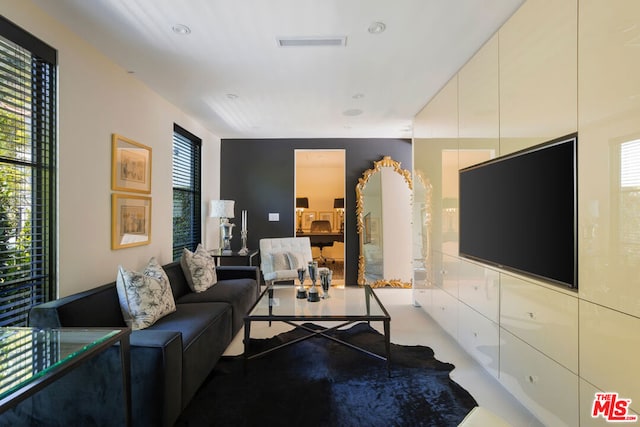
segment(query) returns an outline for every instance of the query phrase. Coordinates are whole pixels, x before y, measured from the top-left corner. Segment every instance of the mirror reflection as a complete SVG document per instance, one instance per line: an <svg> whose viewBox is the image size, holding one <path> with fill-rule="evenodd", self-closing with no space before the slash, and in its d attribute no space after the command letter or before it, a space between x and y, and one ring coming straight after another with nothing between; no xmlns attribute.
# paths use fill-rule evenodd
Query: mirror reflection
<svg viewBox="0 0 640 427"><path fill-rule="evenodd" d="M356 197L357 231L359 236L360 248L358 271L358 285L368 284L373 287L382 287L386 286L410 288L412 284L411 206L412 181L409 171L401 168L400 163L393 160L388 156L384 156L382 160L374 162L373 168L364 172L356 187Z"/></svg>

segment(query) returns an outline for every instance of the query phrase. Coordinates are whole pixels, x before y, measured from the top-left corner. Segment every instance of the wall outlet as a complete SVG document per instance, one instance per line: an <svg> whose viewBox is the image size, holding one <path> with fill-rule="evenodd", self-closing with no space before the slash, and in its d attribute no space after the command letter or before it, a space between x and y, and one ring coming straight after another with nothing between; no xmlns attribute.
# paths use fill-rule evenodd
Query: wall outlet
<svg viewBox="0 0 640 427"><path fill-rule="evenodd" d="M268 220L271 221L279 221L279 213L269 213L268 216Z"/></svg>

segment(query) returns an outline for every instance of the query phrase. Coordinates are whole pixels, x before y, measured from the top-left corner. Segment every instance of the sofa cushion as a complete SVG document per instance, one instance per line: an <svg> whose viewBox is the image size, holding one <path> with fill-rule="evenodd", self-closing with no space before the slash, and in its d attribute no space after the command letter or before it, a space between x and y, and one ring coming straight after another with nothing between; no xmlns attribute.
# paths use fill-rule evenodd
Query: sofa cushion
<svg viewBox="0 0 640 427"><path fill-rule="evenodd" d="M217 283L215 263L214 259L201 244L198 244L196 251L192 252L185 247L180 261L185 276L190 287L193 292L202 292Z"/></svg>
<svg viewBox="0 0 640 427"><path fill-rule="evenodd" d="M217 285L206 290L200 293L190 293L181 297L176 301L179 307L186 304L217 301L229 303L232 307L233 325L233 334L237 333L244 323L244 317L256 300L256 285L255 280L251 279L242 278L240 279L229 279L219 281Z"/></svg>
<svg viewBox="0 0 640 427"><path fill-rule="evenodd" d="M134 330L144 329L154 324L157 320L170 313L174 312L176 308L168 279L162 268L157 262L155 258L151 259L142 273L130 271L119 265L116 284L121 309L126 323Z"/></svg>
<svg viewBox="0 0 640 427"><path fill-rule="evenodd" d="M153 330L176 331L181 333L183 349L189 346L207 326L214 319L223 316L231 317L231 306L223 302L207 302L199 304L176 304L176 311L166 316L161 319L148 329ZM228 331L220 331L222 336L226 335Z"/></svg>

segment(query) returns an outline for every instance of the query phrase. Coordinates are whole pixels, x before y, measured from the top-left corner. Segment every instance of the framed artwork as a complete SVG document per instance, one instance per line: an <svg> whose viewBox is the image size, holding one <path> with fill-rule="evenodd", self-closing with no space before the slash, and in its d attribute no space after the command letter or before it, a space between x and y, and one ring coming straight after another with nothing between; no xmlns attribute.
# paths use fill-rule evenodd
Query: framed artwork
<svg viewBox="0 0 640 427"><path fill-rule="evenodd" d="M330 222L331 226L331 230L335 230L335 217L334 212L330 211L322 211L318 213L318 220L326 220Z"/></svg>
<svg viewBox="0 0 640 427"><path fill-rule="evenodd" d="M313 221L317 219L317 213L314 211L305 210L302 214L302 228L307 230L310 229L311 223Z"/></svg>
<svg viewBox="0 0 640 427"><path fill-rule="evenodd" d="M151 172L152 150L151 148L117 134L112 134L112 190L130 192L147 193L151 193Z"/></svg>
<svg viewBox="0 0 640 427"><path fill-rule="evenodd" d="M112 194L112 249L120 249L130 247L150 244L151 240L151 208L152 204L151 197L134 195L116 194Z"/></svg>

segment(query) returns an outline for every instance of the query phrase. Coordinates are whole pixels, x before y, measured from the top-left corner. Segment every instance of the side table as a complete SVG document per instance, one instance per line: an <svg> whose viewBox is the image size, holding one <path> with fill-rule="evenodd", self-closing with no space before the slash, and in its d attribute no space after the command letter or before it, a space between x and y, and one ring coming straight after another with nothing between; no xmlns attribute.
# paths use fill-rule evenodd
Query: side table
<svg viewBox="0 0 640 427"><path fill-rule="evenodd" d="M254 258L258 254L259 250L256 249L250 250L245 254L241 254L237 251L233 251L230 253L223 253L221 249L214 249L209 251L210 255L215 259L216 265L221 265L222 258L229 259L233 258L238 259L244 259L243 265L254 266Z"/></svg>
<svg viewBox="0 0 640 427"><path fill-rule="evenodd" d="M74 369L85 361L104 351L115 343L120 342L120 353L124 399L125 422L127 426L131 425L130 353L129 340L131 329L66 328L56 329L43 329L24 327L6 327L0 329L0 414L16 405Z"/></svg>

